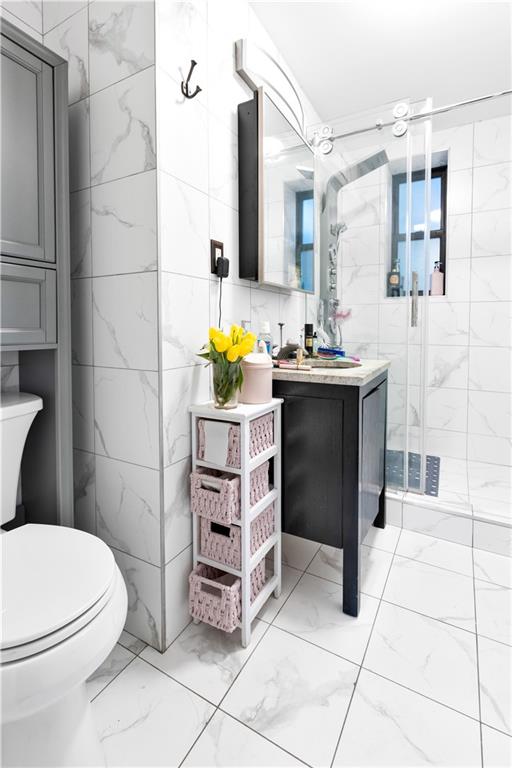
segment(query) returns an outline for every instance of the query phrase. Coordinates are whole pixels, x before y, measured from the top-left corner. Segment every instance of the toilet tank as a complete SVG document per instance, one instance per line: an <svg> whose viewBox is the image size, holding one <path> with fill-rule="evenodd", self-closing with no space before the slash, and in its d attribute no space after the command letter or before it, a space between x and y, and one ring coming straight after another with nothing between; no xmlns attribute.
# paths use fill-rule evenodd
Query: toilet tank
<svg viewBox="0 0 512 768"><path fill-rule="evenodd" d="M37 413L43 406L42 399L38 396L29 393L13 392L1 393L0 406L0 446L1 450L0 459L1 478L0 507L0 526L13 519L16 513L16 498L18 481L24 445L31 425Z"/></svg>

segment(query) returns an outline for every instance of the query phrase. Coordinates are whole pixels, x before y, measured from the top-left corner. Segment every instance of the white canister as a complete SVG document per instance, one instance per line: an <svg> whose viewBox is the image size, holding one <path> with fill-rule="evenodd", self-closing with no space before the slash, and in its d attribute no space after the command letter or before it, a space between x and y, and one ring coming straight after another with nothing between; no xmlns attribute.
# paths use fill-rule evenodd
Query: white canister
<svg viewBox="0 0 512 768"><path fill-rule="evenodd" d="M241 364L243 375L243 382L239 397L239 402L250 404L261 404L269 402L272 398L272 371L273 367L272 360L268 354L260 352L247 355L243 360Z"/></svg>

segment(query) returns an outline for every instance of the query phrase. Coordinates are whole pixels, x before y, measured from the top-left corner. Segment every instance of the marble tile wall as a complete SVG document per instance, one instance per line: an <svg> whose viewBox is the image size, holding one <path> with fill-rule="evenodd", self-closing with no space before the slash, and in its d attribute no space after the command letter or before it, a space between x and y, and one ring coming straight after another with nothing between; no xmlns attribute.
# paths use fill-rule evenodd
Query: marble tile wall
<svg viewBox="0 0 512 768"><path fill-rule="evenodd" d="M75 526L99 535L112 548L129 588L128 631L158 648L162 646L163 628L161 561L160 435L159 428L160 395L158 345L157 206L154 2L54 2L42 0L43 43L68 60L70 154L74 473L75 479Z"/></svg>

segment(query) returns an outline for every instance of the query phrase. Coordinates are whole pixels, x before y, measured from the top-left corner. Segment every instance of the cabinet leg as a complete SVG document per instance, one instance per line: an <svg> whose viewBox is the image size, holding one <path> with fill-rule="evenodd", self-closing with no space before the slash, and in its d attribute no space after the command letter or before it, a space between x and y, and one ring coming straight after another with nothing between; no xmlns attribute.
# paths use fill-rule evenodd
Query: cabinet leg
<svg viewBox="0 0 512 768"><path fill-rule="evenodd" d="M273 592L273 597L277 599L280 597L281 593L281 585L278 585Z"/></svg>
<svg viewBox="0 0 512 768"><path fill-rule="evenodd" d="M383 488L380 494L379 501L379 507L377 515L373 523L374 526L380 528L384 529L386 524L386 509L385 488Z"/></svg>
<svg viewBox="0 0 512 768"><path fill-rule="evenodd" d="M344 547L343 560L343 583L342 590L343 612L352 616L357 617L359 613L359 605L360 599L359 595L360 573L360 558L359 545L355 544L354 546Z"/></svg>
<svg viewBox="0 0 512 768"><path fill-rule="evenodd" d="M241 630L241 642L243 647L246 648L249 646L251 637L251 630L250 625L246 627L245 623L244 623Z"/></svg>
<svg viewBox="0 0 512 768"><path fill-rule="evenodd" d="M197 625L202 622L199 619L195 618L193 618L193 624Z"/></svg>

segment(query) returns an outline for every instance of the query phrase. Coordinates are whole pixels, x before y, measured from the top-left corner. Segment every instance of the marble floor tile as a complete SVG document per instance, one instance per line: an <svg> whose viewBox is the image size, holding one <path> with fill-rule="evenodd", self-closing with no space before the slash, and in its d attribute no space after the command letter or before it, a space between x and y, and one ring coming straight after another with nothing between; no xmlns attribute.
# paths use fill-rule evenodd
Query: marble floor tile
<svg viewBox="0 0 512 768"><path fill-rule="evenodd" d="M313 558L320 547L318 543L296 536L284 533L282 537L282 559L283 563L301 571L305 570Z"/></svg>
<svg viewBox="0 0 512 768"><path fill-rule="evenodd" d="M512 627L511 623L512 591L504 587L475 579L476 614L478 634L505 643L512 645Z"/></svg>
<svg viewBox="0 0 512 768"><path fill-rule="evenodd" d="M396 551L397 555L426 563L430 565L450 570L469 577L473 576L472 553L471 547L442 540L427 535L403 529Z"/></svg>
<svg viewBox="0 0 512 768"><path fill-rule="evenodd" d="M136 655L139 655L144 648L146 647L146 643L131 634L125 630L123 630L119 638L118 643L125 648L129 650Z"/></svg>
<svg viewBox="0 0 512 768"><path fill-rule="evenodd" d="M93 715L105 755L107 766L178 766L213 714L214 707L138 657L93 703Z"/></svg>
<svg viewBox="0 0 512 768"><path fill-rule="evenodd" d="M475 548L473 549L474 569L474 573L475 579L486 581L505 587L512 588L512 559L506 556L496 554Z"/></svg>
<svg viewBox="0 0 512 768"><path fill-rule="evenodd" d="M382 598L389 602L473 632L475 631L475 623L473 579L447 570L409 559L395 556Z"/></svg>
<svg viewBox="0 0 512 768"><path fill-rule="evenodd" d="M379 599L382 595L393 557L391 553L362 545L361 550L361 591ZM306 572L342 584L343 551L323 545L308 568Z"/></svg>
<svg viewBox="0 0 512 768"><path fill-rule="evenodd" d="M360 613L357 619L342 612L342 597L340 585L305 573L300 582L275 620L274 625L349 660L357 664L361 663L371 632L379 603L377 599L366 595L362 596Z"/></svg>
<svg viewBox="0 0 512 768"><path fill-rule="evenodd" d="M478 718L478 694L476 646L476 636L469 632L387 603L381 603L364 662L364 667L373 671L472 717Z"/></svg>
<svg viewBox="0 0 512 768"><path fill-rule="evenodd" d="M396 526L387 524L384 529L378 528L372 525L369 530L363 542L365 545L386 551L394 553L399 539L401 528Z"/></svg>
<svg viewBox="0 0 512 768"><path fill-rule="evenodd" d="M282 750L249 728L222 712L218 710L204 731L183 763L183 768L203 768L207 766L211 768L278 768L292 766L303 766L303 763Z"/></svg>
<svg viewBox="0 0 512 768"><path fill-rule="evenodd" d="M512 737L506 735L482 724L483 768L505 768L512 765Z"/></svg>
<svg viewBox="0 0 512 768"><path fill-rule="evenodd" d="M282 567L282 577L281 594L279 598L271 597L265 604L259 613L258 618L271 624L275 618L295 587L302 574L301 571L283 564Z"/></svg>
<svg viewBox="0 0 512 768"><path fill-rule="evenodd" d="M268 624L256 620L252 627L252 637L250 646L245 649L241 646L240 631L236 629L233 634L224 633L204 623L196 625L191 622L163 654L148 647L142 652L141 657L172 677L215 704L219 704L225 694L265 633L268 629Z"/></svg>
<svg viewBox="0 0 512 768"><path fill-rule="evenodd" d="M357 766L423 766L480 766L480 730L477 722L430 700L367 671L361 673L333 765L350 767Z"/></svg>
<svg viewBox="0 0 512 768"><path fill-rule="evenodd" d="M495 642L484 637L479 637L478 642L479 671L481 706L481 718L483 722L512 736L512 648L502 643Z"/></svg>
<svg viewBox="0 0 512 768"><path fill-rule="evenodd" d="M101 665L88 679L86 684L87 688L87 692L90 700L94 699L135 657L133 653L118 643L114 647L109 655Z"/></svg>
<svg viewBox="0 0 512 768"><path fill-rule="evenodd" d="M344 717L348 708L358 670L357 666L274 627L270 628L224 700L223 709L311 766L328 766L333 757Z"/></svg>

